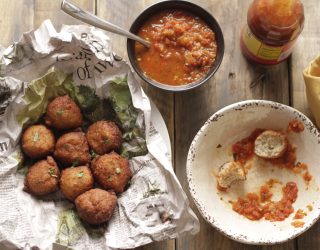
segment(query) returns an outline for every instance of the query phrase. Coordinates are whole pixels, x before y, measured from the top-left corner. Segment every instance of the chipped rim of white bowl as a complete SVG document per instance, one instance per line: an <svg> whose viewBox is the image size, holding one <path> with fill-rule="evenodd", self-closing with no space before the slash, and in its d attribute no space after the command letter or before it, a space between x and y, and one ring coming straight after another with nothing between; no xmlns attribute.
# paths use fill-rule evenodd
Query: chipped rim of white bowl
<svg viewBox="0 0 320 250"><path fill-rule="evenodd" d="M267 241L258 241L248 240L247 235L238 235L236 236L220 228L216 223L213 217L207 213L204 208L197 199L196 194L194 190L195 185L192 180L192 165L193 159L195 155L195 145L201 135L206 132L207 128L214 122L218 121L219 117L223 117L224 113L233 110L241 110L247 107L253 106L257 107L258 106L269 107L275 109L287 109L301 119L305 126L305 130L306 128L318 138L318 144L320 144L320 133L316 127L309 118L299 111L287 105L272 101L264 100L245 100L247 101L242 101L231 104L219 110L210 117L199 130L195 136L190 146L187 157L186 169L187 179L191 196L198 210L203 218L211 225L220 232L229 238L238 242L247 244L258 245L272 245L286 242L293 239L297 237L306 231L310 228L317 222L320 217L320 210L315 217L312 222L305 226L300 230L284 239L279 240Z"/></svg>

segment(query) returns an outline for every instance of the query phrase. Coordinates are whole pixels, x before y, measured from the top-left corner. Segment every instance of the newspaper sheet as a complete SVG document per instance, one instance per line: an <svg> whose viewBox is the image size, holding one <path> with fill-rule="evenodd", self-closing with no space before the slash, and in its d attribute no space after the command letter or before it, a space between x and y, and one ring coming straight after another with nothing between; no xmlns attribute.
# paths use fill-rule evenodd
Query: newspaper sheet
<svg viewBox="0 0 320 250"><path fill-rule="evenodd" d="M46 20L39 28L24 34L20 41L5 49L0 50L0 193L1 200L0 213L0 249L30 249L34 247L41 249L107 249L124 249L137 247L152 242L178 237L185 233L196 234L199 230L199 222L189 206L188 199L174 173L170 157L161 135L150 122L150 103L127 63L112 52L111 41L103 31L83 25L71 26L63 26L60 32L56 31L50 21ZM133 175L129 186L126 191L118 196L118 204L112 218L108 223L98 226L91 226L81 221L72 203L66 200L60 192L40 198L34 197L22 190L27 167L19 144L23 128L30 124L37 123L45 111L48 101L54 97L66 93L75 97L82 94L84 101L90 93L102 102L106 99L112 100L125 129L127 138L122 153L128 157ZM123 98L129 92L129 97L124 105L116 98ZM100 110L103 114L105 110L102 105Z"/></svg>

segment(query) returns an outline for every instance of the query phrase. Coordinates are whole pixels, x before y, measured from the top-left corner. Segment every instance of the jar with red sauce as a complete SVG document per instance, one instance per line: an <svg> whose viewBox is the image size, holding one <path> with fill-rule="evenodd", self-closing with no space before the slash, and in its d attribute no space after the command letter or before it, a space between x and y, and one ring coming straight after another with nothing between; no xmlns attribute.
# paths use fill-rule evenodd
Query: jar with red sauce
<svg viewBox="0 0 320 250"><path fill-rule="evenodd" d="M298 0L254 0L248 9L247 18L247 24L242 31L240 42L243 55L249 60L255 63L265 65L275 65L287 59L291 53L295 42L302 30L304 25L304 11L303 4Z"/></svg>

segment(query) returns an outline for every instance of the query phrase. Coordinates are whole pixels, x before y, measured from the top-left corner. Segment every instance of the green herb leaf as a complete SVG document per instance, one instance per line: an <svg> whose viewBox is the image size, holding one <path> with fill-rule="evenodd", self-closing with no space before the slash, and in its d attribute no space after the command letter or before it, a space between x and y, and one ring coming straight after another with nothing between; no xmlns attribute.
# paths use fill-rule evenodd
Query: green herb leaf
<svg viewBox="0 0 320 250"><path fill-rule="evenodd" d="M74 167L79 165L80 159L78 156L73 162L71 167Z"/></svg>
<svg viewBox="0 0 320 250"><path fill-rule="evenodd" d="M120 167L117 167L115 170L116 173L119 174L123 171L122 170Z"/></svg>
<svg viewBox="0 0 320 250"><path fill-rule="evenodd" d="M34 134L33 138L33 142L37 142L39 138L39 133L36 131Z"/></svg>
<svg viewBox="0 0 320 250"><path fill-rule="evenodd" d="M82 171L78 173L77 172L77 177L80 178L84 176L84 172Z"/></svg>
<svg viewBox="0 0 320 250"><path fill-rule="evenodd" d="M110 139L106 138L108 139L104 139L103 143L104 141L104 145L105 143L107 145L111 143Z"/></svg>
<svg viewBox="0 0 320 250"><path fill-rule="evenodd" d="M102 120L112 120L116 119L114 111L109 101L105 99L103 99L99 100L98 96L97 99L99 101L94 110L90 111L85 111L83 114L87 120L91 122L91 123Z"/></svg>
<svg viewBox="0 0 320 250"><path fill-rule="evenodd" d="M119 124L124 133L123 136L124 141L120 150L120 154L124 157L131 158L135 156L144 155L148 152L146 144L145 137L144 124L140 124L140 122L137 122L142 111L138 109L136 109L133 105L131 93L128 85L126 77L120 77L113 80L110 84L110 90L108 94L108 98L115 112L116 117Z"/></svg>
<svg viewBox="0 0 320 250"><path fill-rule="evenodd" d="M50 175L51 176L56 178L59 177L55 174L55 170L53 168L49 168L48 172Z"/></svg>
<svg viewBox="0 0 320 250"><path fill-rule="evenodd" d="M64 144L63 147L63 148L67 150L71 147L67 144Z"/></svg>
<svg viewBox="0 0 320 250"><path fill-rule="evenodd" d="M111 175L107 177L107 181L112 181L113 177L112 175Z"/></svg>
<svg viewBox="0 0 320 250"><path fill-rule="evenodd" d="M62 116L64 112L64 110L59 110L55 113L59 116Z"/></svg>
<svg viewBox="0 0 320 250"><path fill-rule="evenodd" d="M94 111L99 103L99 98L95 93L95 89L82 85L78 85L80 86L75 86L75 90L73 92L73 99L77 102L81 109L85 110L86 111Z"/></svg>
<svg viewBox="0 0 320 250"><path fill-rule="evenodd" d="M99 154L97 154L94 150L90 150L90 155L92 160L93 159L99 156Z"/></svg>
<svg viewBox="0 0 320 250"><path fill-rule="evenodd" d="M143 197L145 198L149 198L147 197L158 195L167 193L167 191L163 191L160 189L160 185L159 184L154 182L154 183L149 182L148 185L148 190L144 193Z"/></svg>

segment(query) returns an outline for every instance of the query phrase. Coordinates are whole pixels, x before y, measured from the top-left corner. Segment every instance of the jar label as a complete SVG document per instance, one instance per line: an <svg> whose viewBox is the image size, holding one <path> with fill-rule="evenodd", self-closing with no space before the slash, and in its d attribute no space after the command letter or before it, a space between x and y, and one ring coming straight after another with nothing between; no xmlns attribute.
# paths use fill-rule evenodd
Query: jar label
<svg viewBox="0 0 320 250"><path fill-rule="evenodd" d="M276 63L281 61L285 59L291 54L293 47L293 42L291 42L283 46L273 46L267 45L262 42L253 34L248 26L247 26L243 29L242 36L242 40L243 44L247 50L251 55L251 57L254 57L257 61L269 63Z"/></svg>

